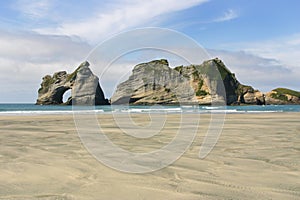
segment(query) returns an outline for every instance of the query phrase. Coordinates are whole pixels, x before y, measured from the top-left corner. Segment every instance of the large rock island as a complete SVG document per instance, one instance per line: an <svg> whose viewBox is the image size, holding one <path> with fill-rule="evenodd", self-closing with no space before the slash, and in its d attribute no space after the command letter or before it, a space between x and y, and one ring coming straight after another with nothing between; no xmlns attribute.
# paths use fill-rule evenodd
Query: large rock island
<svg viewBox="0 0 300 200"><path fill-rule="evenodd" d="M44 77L38 92L39 95L36 104L43 105L59 104L68 105L74 104L79 105L93 104L97 105L120 104L144 105L163 104L190 104L209 105L213 103L223 102L229 105L253 105L276 104L300 104L300 92L295 91L284 88L279 88L275 89L270 92L264 93L250 86L242 84L236 79L235 74L230 71L220 59L216 58L204 62L199 65L180 66L173 68L170 67L168 61L164 59L139 64L134 67L130 76L127 80L119 84L109 102L104 96L103 92L100 86L98 77L93 74L89 67L89 62L82 63L73 73L69 74L64 71L57 72L52 76L48 75ZM63 94L70 89L72 90L72 96L65 102L63 102Z"/></svg>
<svg viewBox="0 0 300 200"><path fill-rule="evenodd" d="M211 60L206 61L199 65L179 66L173 69L169 67L168 61L164 59L160 60L156 60L146 63L139 64L135 66L129 79L118 85L116 90L111 99L111 104L121 104L128 103L136 105L167 104L194 104L207 105L212 104L212 101L226 101L226 105L245 105L249 104L253 105L274 104L300 104L300 93L295 91L281 88L273 90L265 94L249 86L241 84L236 78L234 73L229 70L220 59L216 58Z"/></svg>

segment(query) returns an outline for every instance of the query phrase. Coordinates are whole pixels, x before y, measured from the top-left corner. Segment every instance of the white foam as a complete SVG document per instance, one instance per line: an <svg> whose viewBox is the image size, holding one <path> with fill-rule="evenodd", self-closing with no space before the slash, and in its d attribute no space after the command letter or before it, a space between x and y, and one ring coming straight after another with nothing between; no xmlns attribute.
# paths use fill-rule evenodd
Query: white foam
<svg viewBox="0 0 300 200"><path fill-rule="evenodd" d="M143 108L133 108L127 107L129 108L118 108L110 110L105 111L101 109L97 110L91 110L87 109L79 110L81 109L75 110L77 109L71 110L37 110L31 111L33 110L21 111L0 111L0 115L63 115L80 114L84 114L113 113L194 113L230 113L268 113L285 112L282 110L246 110L228 109L224 109L224 107L199 107L199 109L195 109L194 107L189 107L181 108L183 107L173 108L155 108L151 107Z"/></svg>
<svg viewBox="0 0 300 200"><path fill-rule="evenodd" d="M68 110L67 111L59 110L61 111L55 110L51 111L47 110L48 111L6 111L0 112L0 115L51 115L72 114L76 113L85 114L99 113L103 113L105 111L101 110L76 110L72 111Z"/></svg>
<svg viewBox="0 0 300 200"><path fill-rule="evenodd" d="M245 112L252 113L270 113L283 112L283 110L278 110L274 111L276 110L272 111L268 110L269 111L252 111L249 110Z"/></svg>
<svg viewBox="0 0 300 200"><path fill-rule="evenodd" d="M145 113L160 112L158 113L163 112L182 112L182 109L180 108L144 108L146 109L139 108L141 109L135 108L131 108L133 109L123 110L121 111L124 112L129 112L136 113L140 113L147 112Z"/></svg>
<svg viewBox="0 0 300 200"><path fill-rule="evenodd" d="M245 112L243 111L237 111L236 109L226 110L225 109L221 110L217 109L219 110L200 110L200 112L207 113L234 113Z"/></svg>
<svg viewBox="0 0 300 200"><path fill-rule="evenodd" d="M224 106L220 107L207 106L203 106L205 107L202 107L202 109L213 110L218 110L222 108L224 109Z"/></svg>

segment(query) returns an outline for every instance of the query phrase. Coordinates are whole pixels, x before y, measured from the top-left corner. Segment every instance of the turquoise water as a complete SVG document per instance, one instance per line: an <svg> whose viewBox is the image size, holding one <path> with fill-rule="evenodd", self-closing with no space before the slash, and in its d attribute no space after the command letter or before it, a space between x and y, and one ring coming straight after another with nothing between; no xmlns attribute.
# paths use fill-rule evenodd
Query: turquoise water
<svg viewBox="0 0 300 200"><path fill-rule="evenodd" d="M224 106L220 107L204 106L102 106L90 107L86 110L84 109L77 110L74 112L84 112L87 110L92 111L98 113L108 113L113 112L120 113L129 112L133 113L154 112L180 113L184 113L203 112L203 113L210 112L215 112L238 113L253 113L276 112L300 112L300 105L274 105L260 106L252 105L250 106ZM11 114L9 115L28 114L72 114L73 110L72 106L67 106L43 105L43 106L31 104L0 104L0 115Z"/></svg>

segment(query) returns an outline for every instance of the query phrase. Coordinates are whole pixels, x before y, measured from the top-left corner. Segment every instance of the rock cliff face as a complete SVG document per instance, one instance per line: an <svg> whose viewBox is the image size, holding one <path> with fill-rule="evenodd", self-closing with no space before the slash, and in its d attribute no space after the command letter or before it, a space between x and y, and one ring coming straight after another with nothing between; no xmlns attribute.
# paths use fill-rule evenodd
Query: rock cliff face
<svg viewBox="0 0 300 200"><path fill-rule="evenodd" d="M140 64L134 67L132 74L127 81L124 82L117 86L117 89L114 93L111 99L111 104L124 104L128 103L133 104L177 104L180 102L191 103L195 103L197 102L193 95L194 93L189 83L189 79L185 77L180 75L178 71L171 69L168 65L167 60L155 60L155 61Z"/></svg>
<svg viewBox="0 0 300 200"><path fill-rule="evenodd" d="M76 105L89 105L93 104L98 105L105 105L109 104L107 99L105 99L103 92L100 86L98 77L93 74L89 67L89 62L83 62L73 73L69 74L65 71L56 72L53 76L47 75L43 78L40 89L38 91L38 98L36 104L39 105L47 105L60 104L71 105L73 100ZM65 102L63 102L63 95L67 90L71 90L72 96Z"/></svg>
<svg viewBox="0 0 300 200"><path fill-rule="evenodd" d="M139 105L140 104L176 104L180 103L185 104L198 104L207 105L212 103L212 101L217 102L226 101L226 104L230 105L235 104L265 104L265 98L263 94L249 86L242 85L235 77L235 75L228 70L222 61L216 58L211 60L206 61L200 65L180 66L173 68L175 69L170 68L167 60L157 60L135 66L129 79L117 86L117 88L111 99L111 104L123 104L127 103Z"/></svg>

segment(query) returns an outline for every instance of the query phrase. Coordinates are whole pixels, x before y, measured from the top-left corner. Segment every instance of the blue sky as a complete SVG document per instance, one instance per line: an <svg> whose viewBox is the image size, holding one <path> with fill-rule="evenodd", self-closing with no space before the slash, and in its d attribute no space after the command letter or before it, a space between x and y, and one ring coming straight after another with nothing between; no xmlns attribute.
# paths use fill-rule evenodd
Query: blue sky
<svg viewBox="0 0 300 200"><path fill-rule="evenodd" d="M85 1L65 0L12 0L10 1L0 1L0 102L34 102L37 96L37 90L41 81L41 77L59 70L72 71L98 43L117 33L135 28L147 27L151 26L174 29L191 37L208 50L212 57L219 56L232 71L236 73L239 80L243 83L251 85L263 91L268 91L279 86L300 90L299 80L300 72L300 28L298 20L300 16L300 1L294 0L285 1L281 0L191 0L182 1L172 0L159 1L123 0L102 1L90 0Z"/></svg>

